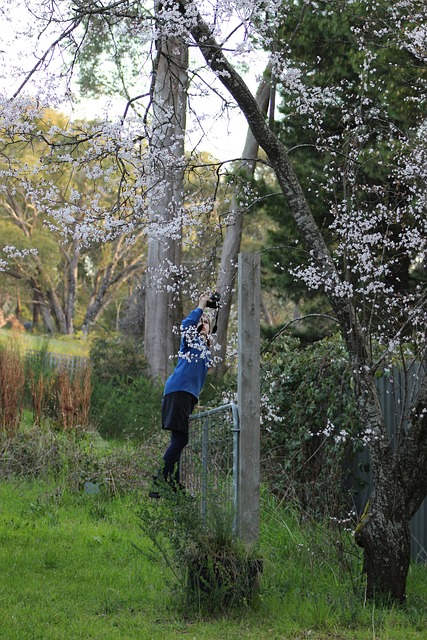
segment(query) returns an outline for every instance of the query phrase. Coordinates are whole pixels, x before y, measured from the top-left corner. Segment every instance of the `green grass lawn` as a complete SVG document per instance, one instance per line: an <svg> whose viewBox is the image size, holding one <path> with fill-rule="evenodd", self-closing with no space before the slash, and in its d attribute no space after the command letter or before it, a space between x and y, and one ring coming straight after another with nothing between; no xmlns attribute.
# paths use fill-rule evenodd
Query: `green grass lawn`
<svg viewBox="0 0 427 640"><path fill-rule="evenodd" d="M0 344L9 343L13 341L22 346L23 350L39 350L43 344L47 344L47 351L60 354L65 354L79 356L88 356L90 347L90 339L79 339L74 336L66 336L60 335L51 337L35 335L25 332L18 332L7 329L0 329Z"/></svg>
<svg viewBox="0 0 427 640"><path fill-rule="evenodd" d="M408 582L408 605L406 609L380 609L365 605L357 585L358 575L350 576L336 561L320 531L308 534L303 531L294 518L277 507L271 499L264 499L261 544L264 569L259 596L252 605L226 616L203 618L195 612L181 611L174 593L174 576L165 564L153 559L151 544L141 532L138 512L145 495L136 494L110 499L101 495L73 494L40 482L3 482L0 487L0 640L174 640L181 639L238 640L242 639L261 640L295 639L316 640L425 640L427 636L427 570L425 566L412 566ZM355 557L353 566L357 569L359 559Z"/></svg>

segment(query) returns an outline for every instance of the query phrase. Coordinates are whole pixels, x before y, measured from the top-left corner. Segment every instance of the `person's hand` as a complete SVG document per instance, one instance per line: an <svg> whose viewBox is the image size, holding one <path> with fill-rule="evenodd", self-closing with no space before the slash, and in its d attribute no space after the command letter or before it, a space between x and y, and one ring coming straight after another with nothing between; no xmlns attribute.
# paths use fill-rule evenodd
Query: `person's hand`
<svg viewBox="0 0 427 640"><path fill-rule="evenodd" d="M204 310L208 301L211 297L211 293L209 292L205 292L200 296L199 301L198 307Z"/></svg>

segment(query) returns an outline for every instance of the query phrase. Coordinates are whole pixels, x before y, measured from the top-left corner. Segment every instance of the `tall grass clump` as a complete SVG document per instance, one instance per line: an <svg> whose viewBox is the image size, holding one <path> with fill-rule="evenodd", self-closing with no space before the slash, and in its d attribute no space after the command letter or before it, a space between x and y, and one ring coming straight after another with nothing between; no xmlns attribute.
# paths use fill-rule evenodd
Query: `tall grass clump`
<svg viewBox="0 0 427 640"><path fill-rule="evenodd" d="M56 376L56 370L49 360L48 355L49 342L44 340L37 351L28 353L26 359L26 373L28 384L34 424L40 426L43 418L46 418L52 404L52 398L54 391Z"/></svg>
<svg viewBox="0 0 427 640"><path fill-rule="evenodd" d="M23 359L18 344L12 340L9 343L0 345L0 430L11 437L18 429L21 421L24 404L25 370Z"/></svg>
<svg viewBox="0 0 427 640"><path fill-rule="evenodd" d="M91 397L92 392L91 369L91 365L85 365L79 368L74 373L70 373L65 367L60 367L56 379L56 385L58 404L58 413L62 428L67 431L72 430L78 430L83 431L89 427L90 419Z"/></svg>
<svg viewBox="0 0 427 640"><path fill-rule="evenodd" d="M59 428L66 431L83 431L88 429L90 425L91 396L92 392L91 367L89 363L80 364L76 369L70 370L66 364L54 364L49 356L49 342L45 340L37 350L27 353L26 362L27 395L33 415L34 424L40 426L43 420L51 421Z"/></svg>
<svg viewBox="0 0 427 640"><path fill-rule="evenodd" d="M258 581L262 566L257 549L247 547L233 536L232 523L228 516L219 509L211 509L206 519L202 517L199 502L181 490L175 492L166 484L160 491L160 499L143 503L140 509L141 527L145 535L152 541L155 552L152 557L158 562L165 562L175 576L174 600L187 614L219 615L245 606L251 602L258 591Z"/></svg>

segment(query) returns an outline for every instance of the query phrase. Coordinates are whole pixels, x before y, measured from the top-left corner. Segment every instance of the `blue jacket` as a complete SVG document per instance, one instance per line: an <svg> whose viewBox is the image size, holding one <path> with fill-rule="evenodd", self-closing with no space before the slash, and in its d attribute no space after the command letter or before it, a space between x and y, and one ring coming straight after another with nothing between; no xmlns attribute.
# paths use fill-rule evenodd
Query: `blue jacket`
<svg viewBox="0 0 427 640"><path fill-rule="evenodd" d="M209 367L212 366L211 353L205 341L197 332L197 326L203 313L202 309L198 307L192 311L182 322L181 327L181 338L180 349L178 355L178 361L174 371L165 383L164 395L177 391L185 391L190 393L198 399L206 378Z"/></svg>

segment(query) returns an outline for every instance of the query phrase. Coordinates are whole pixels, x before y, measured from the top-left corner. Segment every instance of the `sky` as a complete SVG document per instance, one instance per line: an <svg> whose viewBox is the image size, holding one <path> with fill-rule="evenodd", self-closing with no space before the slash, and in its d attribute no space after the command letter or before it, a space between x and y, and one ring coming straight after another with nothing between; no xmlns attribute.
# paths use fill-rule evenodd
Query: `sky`
<svg viewBox="0 0 427 640"><path fill-rule="evenodd" d="M36 59L34 50L38 47L38 52L45 51L54 38L53 34L45 33L42 39L27 41L17 33L30 17L22 1L18 0L18 8L13 9L10 4L6 10L0 8L0 31L3 35L0 45L0 90L9 98L20 84L13 78L17 67L21 66L28 70L34 66ZM193 98L192 107L197 114L208 114L204 121L206 136L198 149L212 153L211 154L220 161L236 158L242 153L247 133L247 126L245 118L238 109L231 109L229 115L215 121L213 117L220 107L220 100L213 93L209 99ZM124 101L105 97L95 99L82 99L76 106L67 101L61 104L61 111L76 117L84 117L89 119L107 112L110 117L121 116L126 105ZM257 76L262 73L267 63L267 56L258 55L251 66L251 70L243 75L251 91L255 92L257 87ZM192 117L190 113L187 121L188 137L187 150L193 148L199 140L200 132L192 134ZM54 59L51 65L55 65Z"/></svg>

